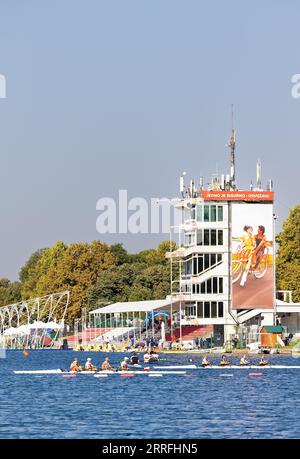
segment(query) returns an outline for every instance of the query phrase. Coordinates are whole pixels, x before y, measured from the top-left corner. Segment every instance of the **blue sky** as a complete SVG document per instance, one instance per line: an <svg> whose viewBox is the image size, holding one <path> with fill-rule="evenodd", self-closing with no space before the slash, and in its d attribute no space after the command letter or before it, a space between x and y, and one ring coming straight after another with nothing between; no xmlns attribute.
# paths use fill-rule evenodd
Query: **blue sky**
<svg viewBox="0 0 300 459"><path fill-rule="evenodd" d="M178 195L178 177L183 170L197 179L203 174L207 182L216 170L227 171L228 151L225 147L231 128L230 114L231 104L235 106L235 123L238 135L237 162L237 180L240 188L248 188L251 179L255 178L255 161L261 158L264 184L269 177L273 177L276 194L276 211L281 221L287 217L289 208L299 203L299 146L300 99L291 98L291 76L300 72L299 49L299 26L300 4L297 0L284 2L275 0L256 1L132 0L63 0L26 1L0 0L0 74L5 75L7 83L7 99L0 99L0 183L1 201L0 276L16 279L20 267L36 248L49 246L59 239L68 242L101 239L108 243L121 241L131 252L154 246L166 236L140 235L99 236L96 230L96 201L103 196L116 196L119 189L127 189L129 196L156 197Z"/></svg>

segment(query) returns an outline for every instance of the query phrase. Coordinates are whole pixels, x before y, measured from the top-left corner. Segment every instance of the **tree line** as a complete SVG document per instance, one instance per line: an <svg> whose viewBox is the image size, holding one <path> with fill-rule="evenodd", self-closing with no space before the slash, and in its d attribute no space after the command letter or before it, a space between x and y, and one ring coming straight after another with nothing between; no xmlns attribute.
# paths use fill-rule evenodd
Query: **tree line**
<svg viewBox="0 0 300 459"><path fill-rule="evenodd" d="M169 241L161 242L156 249L145 250L135 254L129 254L121 244L108 245L96 240L90 243L72 243L68 245L61 241L57 241L52 247L40 249L33 253L21 269L19 275L19 281L11 282L7 279L0 279L0 306L18 302L26 299L44 296L56 292L69 290L71 299L67 315L70 320L81 316L81 311L83 307L91 310L112 302L163 299L170 293L170 264L166 257L166 253L177 246Z"/></svg>

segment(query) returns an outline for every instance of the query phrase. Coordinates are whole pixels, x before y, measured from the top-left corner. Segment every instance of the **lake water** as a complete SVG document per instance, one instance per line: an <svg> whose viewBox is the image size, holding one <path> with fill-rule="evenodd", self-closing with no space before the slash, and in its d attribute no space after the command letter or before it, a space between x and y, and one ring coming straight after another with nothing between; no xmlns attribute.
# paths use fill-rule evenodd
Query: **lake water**
<svg viewBox="0 0 300 459"><path fill-rule="evenodd" d="M100 365L106 355L101 353L77 353L70 351L33 351L25 358L20 351L7 351L7 359L0 359L0 438L197 438L300 438L300 370L262 370L263 376L257 377L249 376L249 370L193 370L188 376L166 375L161 378L152 378L143 375L125 379L117 375L97 379L90 375L65 378L61 375L34 376L30 375L14 375L13 370L67 368L75 355L84 363L87 357L92 357L94 362ZM289 356L271 356L271 362L275 364L300 365L300 360ZM162 363L187 364L190 355L166 355L168 362ZM121 360L122 354L111 354L111 361L115 364ZM234 357L230 358L234 364L238 362ZM199 361L200 357L194 356Z"/></svg>

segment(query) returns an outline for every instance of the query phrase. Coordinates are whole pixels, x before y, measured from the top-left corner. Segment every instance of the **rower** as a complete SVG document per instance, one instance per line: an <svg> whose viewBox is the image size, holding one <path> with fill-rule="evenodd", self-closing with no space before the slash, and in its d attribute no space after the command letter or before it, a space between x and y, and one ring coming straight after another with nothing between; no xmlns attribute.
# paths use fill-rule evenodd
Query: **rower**
<svg viewBox="0 0 300 459"><path fill-rule="evenodd" d="M101 368L103 371L112 370L113 370L113 368L110 363L109 361L109 357L106 357L104 361L101 366Z"/></svg>
<svg viewBox="0 0 300 459"><path fill-rule="evenodd" d="M120 370L127 370L128 368L129 358L127 357L125 357L121 363L120 366Z"/></svg>
<svg viewBox="0 0 300 459"><path fill-rule="evenodd" d="M209 365L210 363L208 360L206 355L203 356L205 357L203 357L201 365L204 367Z"/></svg>
<svg viewBox="0 0 300 459"><path fill-rule="evenodd" d="M246 355L244 355L240 360L240 365L249 365L250 362L246 359Z"/></svg>
<svg viewBox="0 0 300 459"><path fill-rule="evenodd" d="M78 372L79 371L83 368L79 365L78 358L75 358L73 362L71 363L70 367L70 371Z"/></svg>
<svg viewBox="0 0 300 459"><path fill-rule="evenodd" d="M222 359L220 363L221 366L225 366L230 365L230 363L227 359L225 355L224 356L223 354Z"/></svg>
<svg viewBox="0 0 300 459"><path fill-rule="evenodd" d="M95 371L96 369L97 368L93 365L92 360L91 358L87 358L87 360L85 366L85 370L88 371Z"/></svg>
<svg viewBox="0 0 300 459"><path fill-rule="evenodd" d="M151 357L149 353L148 352L147 350L145 354L144 355L144 359L143 357L144 363L149 363L151 361Z"/></svg>
<svg viewBox="0 0 300 459"><path fill-rule="evenodd" d="M263 366L268 365L268 360L264 358L266 357L262 356L260 361L259 364L259 365Z"/></svg>
<svg viewBox="0 0 300 459"><path fill-rule="evenodd" d="M159 359L159 355L153 351L151 351L150 354L150 362L157 362Z"/></svg>
<svg viewBox="0 0 300 459"><path fill-rule="evenodd" d="M131 357L130 362L133 365L137 365L139 363L139 359L135 351L134 351Z"/></svg>

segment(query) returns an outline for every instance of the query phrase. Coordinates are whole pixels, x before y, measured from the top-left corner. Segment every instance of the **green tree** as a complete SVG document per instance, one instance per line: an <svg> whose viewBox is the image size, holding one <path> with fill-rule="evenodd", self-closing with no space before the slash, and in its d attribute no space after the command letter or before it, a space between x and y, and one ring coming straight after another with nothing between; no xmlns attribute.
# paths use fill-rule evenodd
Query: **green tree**
<svg viewBox="0 0 300 459"><path fill-rule="evenodd" d="M300 301L300 205L296 205L290 212L289 216L283 224L282 230L277 237L276 240L279 246L276 263L276 273L277 289L282 290L293 290L293 300L296 302Z"/></svg>
<svg viewBox="0 0 300 459"><path fill-rule="evenodd" d="M55 274L49 270L49 284L53 291L58 291L69 290L71 298L67 316L72 319L81 315L81 308L88 306L88 293L90 288L95 284L98 277L101 272L116 264L115 259L108 246L98 241L94 241L91 243L78 243L70 244L63 254L55 267Z"/></svg>
<svg viewBox="0 0 300 459"><path fill-rule="evenodd" d="M37 284L42 273L41 274L39 263L40 260L48 249L43 248L38 250L33 253L25 264L21 269L19 273L19 278L22 285L22 298L24 299L31 298L36 296Z"/></svg>
<svg viewBox="0 0 300 459"><path fill-rule="evenodd" d="M16 281L17 282L12 282L8 279L4 278L0 278L0 306L5 306L11 304L17 303L17 302L21 301L21 283Z"/></svg>

